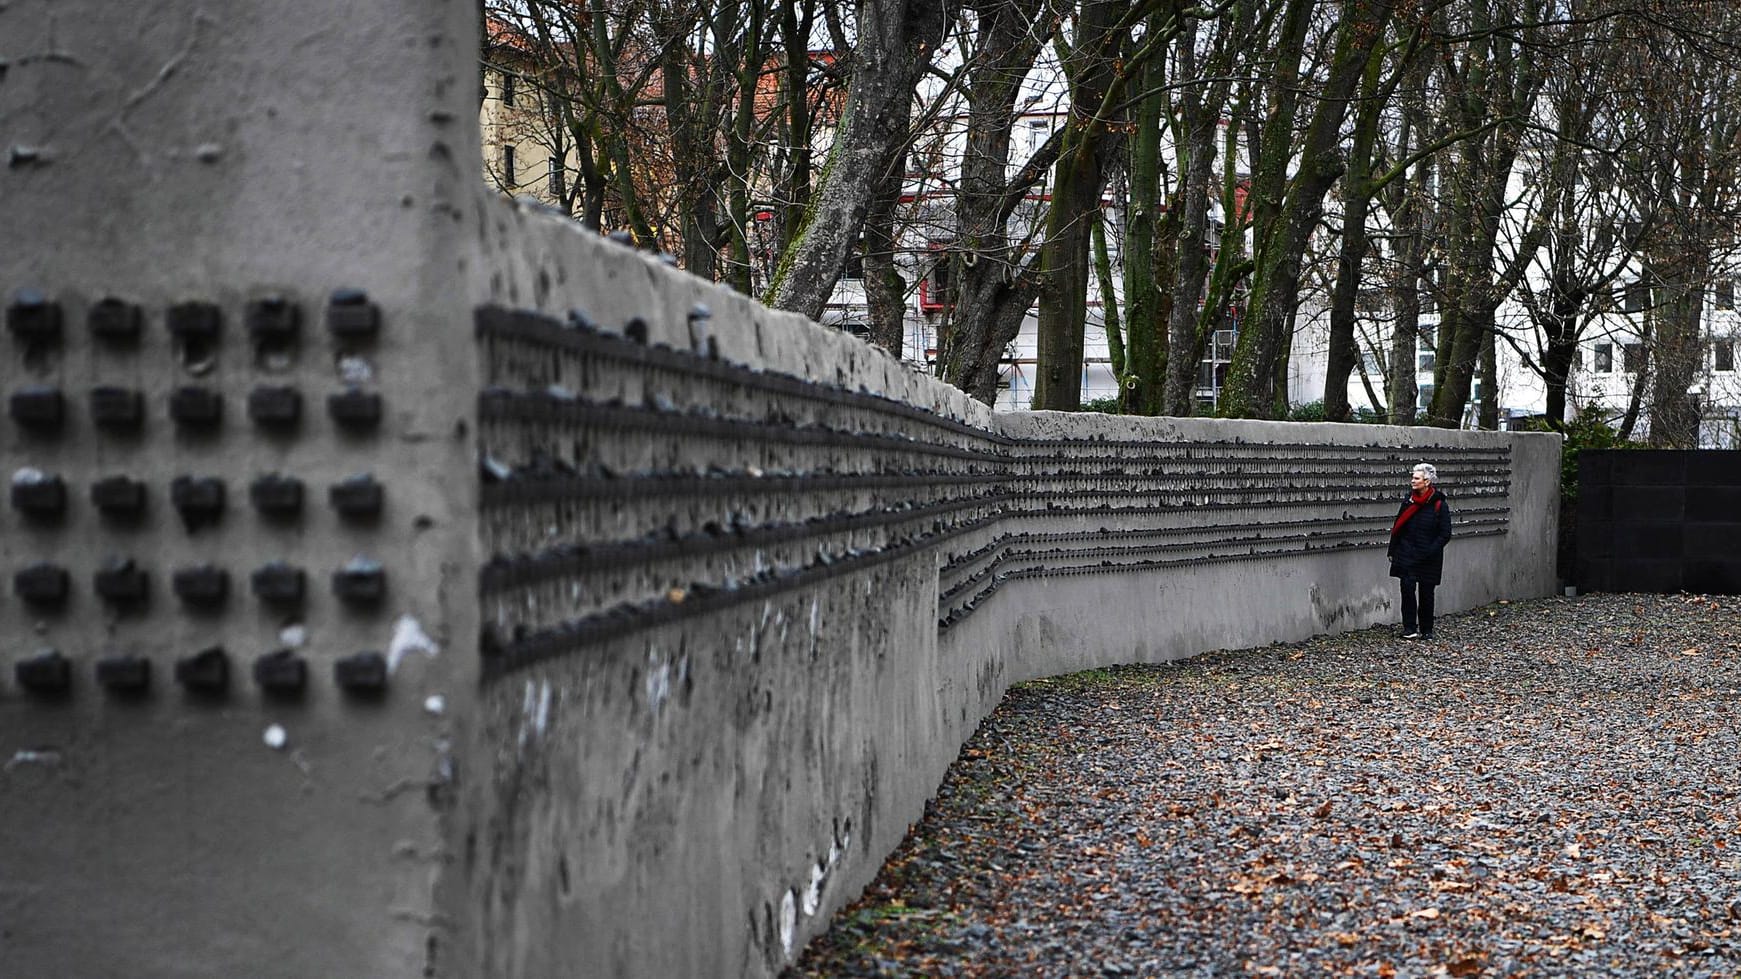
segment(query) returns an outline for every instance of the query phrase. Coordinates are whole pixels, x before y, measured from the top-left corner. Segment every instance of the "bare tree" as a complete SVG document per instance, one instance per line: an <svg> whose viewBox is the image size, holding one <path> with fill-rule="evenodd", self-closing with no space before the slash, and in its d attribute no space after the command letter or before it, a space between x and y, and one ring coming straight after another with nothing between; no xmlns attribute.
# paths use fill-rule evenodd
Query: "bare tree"
<svg viewBox="0 0 1741 979"><path fill-rule="evenodd" d="M876 190L894 169L906 140L916 85L938 47L955 6L947 0L857 0L857 36L846 102L821 178L765 295L772 306L819 316L859 236Z"/></svg>
<svg viewBox="0 0 1741 979"><path fill-rule="evenodd" d="M941 376L982 401L992 402L998 385L1000 357L1014 339L1040 288L1026 231L1012 238L1011 222L1032 189L1042 182L1064 139L1060 130L1010 174L1012 135L1023 78L1058 24L1045 0L966 0L975 23L966 63L967 130L959 183L954 203L958 230L952 262L949 320L938 357Z"/></svg>
<svg viewBox="0 0 1741 979"><path fill-rule="evenodd" d="M1296 126L1310 75L1302 66L1316 6L1306 0L1291 0L1281 16L1274 77L1269 96L1269 108L1253 169L1255 260L1248 317L1238 339L1219 411L1229 417L1277 417L1286 407L1285 371L1300 287L1301 266L1308 241L1323 212L1326 194L1345 168L1338 143L1344 117L1374 49L1380 44L1395 8L1383 0L1341 0L1331 50L1311 88L1316 96L1296 146Z"/></svg>

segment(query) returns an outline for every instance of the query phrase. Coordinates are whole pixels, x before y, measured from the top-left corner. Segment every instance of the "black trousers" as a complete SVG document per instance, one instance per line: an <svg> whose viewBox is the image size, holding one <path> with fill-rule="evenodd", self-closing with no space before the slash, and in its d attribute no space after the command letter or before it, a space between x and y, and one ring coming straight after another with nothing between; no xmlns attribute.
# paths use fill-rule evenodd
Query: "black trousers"
<svg viewBox="0 0 1741 979"><path fill-rule="evenodd" d="M1434 583L1422 582L1410 577L1400 578L1401 595L1401 609L1404 632L1430 635L1433 631L1434 619Z"/></svg>

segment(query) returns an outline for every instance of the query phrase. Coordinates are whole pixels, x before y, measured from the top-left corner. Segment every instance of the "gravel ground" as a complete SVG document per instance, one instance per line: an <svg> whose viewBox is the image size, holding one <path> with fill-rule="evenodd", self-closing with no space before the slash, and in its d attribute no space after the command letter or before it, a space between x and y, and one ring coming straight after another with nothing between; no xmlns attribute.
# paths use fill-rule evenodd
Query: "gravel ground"
<svg viewBox="0 0 1741 979"><path fill-rule="evenodd" d="M1017 687L966 746L932 804L860 900L843 910L786 976L1741 976L1741 600L1734 597L1598 595L1501 604L1441 619L1434 644L1401 641L1394 626L1254 650L1209 653L1181 664L1096 671Z"/></svg>

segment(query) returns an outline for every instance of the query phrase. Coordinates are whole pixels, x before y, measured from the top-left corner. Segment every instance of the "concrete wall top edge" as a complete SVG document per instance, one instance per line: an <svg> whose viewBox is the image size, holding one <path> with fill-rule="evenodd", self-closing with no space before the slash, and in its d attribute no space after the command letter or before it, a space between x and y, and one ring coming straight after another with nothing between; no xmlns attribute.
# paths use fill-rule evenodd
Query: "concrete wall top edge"
<svg viewBox="0 0 1741 979"><path fill-rule="evenodd" d="M724 360L850 390L870 392L930 410L941 416L988 429L993 425L991 410L962 392L866 342L793 313L771 309L750 297L668 265L655 255L607 239L534 202L505 200L484 190L482 204L484 257L472 286L477 302L531 310L561 319L577 309L604 331L621 334L635 318L645 323L650 343L706 353L709 338ZM699 306L710 315L696 318Z"/></svg>
<svg viewBox="0 0 1741 979"><path fill-rule="evenodd" d="M1451 430L1438 428L1206 418L1149 417L1044 411L997 414L994 428L1000 433L1014 438L1128 441L1234 441L1258 444L1293 444L1417 446L1423 449L1423 461L1430 461L1430 450L1435 447L1494 447L1524 443L1557 444L1561 436L1554 433L1511 433Z"/></svg>

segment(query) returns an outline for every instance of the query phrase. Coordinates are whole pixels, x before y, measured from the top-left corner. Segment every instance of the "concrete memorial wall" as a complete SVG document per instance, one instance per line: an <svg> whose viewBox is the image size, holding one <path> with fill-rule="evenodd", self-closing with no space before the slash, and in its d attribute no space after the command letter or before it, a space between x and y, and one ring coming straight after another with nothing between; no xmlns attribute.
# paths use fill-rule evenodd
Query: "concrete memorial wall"
<svg viewBox="0 0 1741 979"><path fill-rule="evenodd" d="M478 181L476 5L446 2L107 5L21 0L0 7L0 284L7 310L0 369L8 504L0 514L0 963L22 975L771 976L873 875L976 725L1013 682L1099 665L1155 661L1395 621L1382 544L1412 462L1436 462L1459 515L1440 604L1448 611L1552 590L1557 438L1349 426L989 412L981 405L845 335L763 307L539 210L498 199Z"/></svg>

